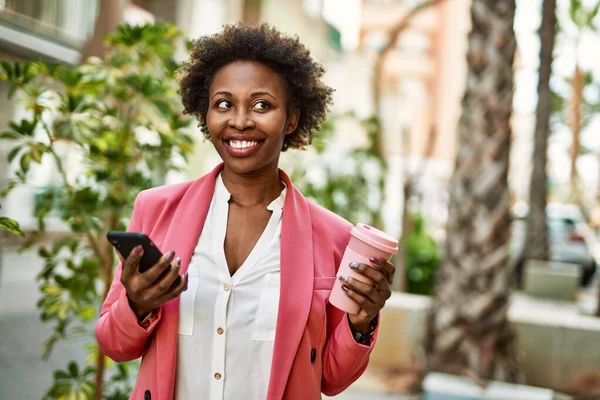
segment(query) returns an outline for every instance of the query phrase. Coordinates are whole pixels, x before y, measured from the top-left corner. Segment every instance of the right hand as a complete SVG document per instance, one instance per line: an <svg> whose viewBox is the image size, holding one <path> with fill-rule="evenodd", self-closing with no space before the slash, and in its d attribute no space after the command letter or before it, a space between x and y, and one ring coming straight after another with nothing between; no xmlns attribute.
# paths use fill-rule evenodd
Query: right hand
<svg viewBox="0 0 600 400"><path fill-rule="evenodd" d="M121 277L121 281L126 291L129 300L130 306L139 319L145 318L149 313L158 308L164 303L180 295L187 287L188 280L187 275L182 280L179 274L181 260L178 257L173 264L171 264L175 256L173 251L166 253L158 262L143 273L139 273L139 263L143 255L143 250L142 246L137 246L130 254L126 260L121 259L123 267Z"/></svg>

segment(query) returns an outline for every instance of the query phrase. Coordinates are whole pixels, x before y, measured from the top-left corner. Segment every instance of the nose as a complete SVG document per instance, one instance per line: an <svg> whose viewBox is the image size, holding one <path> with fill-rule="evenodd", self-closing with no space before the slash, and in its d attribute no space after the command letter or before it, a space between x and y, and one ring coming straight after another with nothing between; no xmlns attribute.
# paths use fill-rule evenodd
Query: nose
<svg viewBox="0 0 600 400"><path fill-rule="evenodd" d="M228 122L229 126L237 130L242 131L248 129L254 128L255 124L254 122L246 110L240 107L235 112L231 117Z"/></svg>

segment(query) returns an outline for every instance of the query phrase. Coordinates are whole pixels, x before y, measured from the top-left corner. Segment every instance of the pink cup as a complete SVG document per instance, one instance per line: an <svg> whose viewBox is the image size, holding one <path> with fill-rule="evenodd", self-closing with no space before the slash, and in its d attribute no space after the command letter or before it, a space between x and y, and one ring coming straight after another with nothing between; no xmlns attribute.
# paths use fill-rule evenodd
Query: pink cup
<svg viewBox="0 0 600 400"><path fill-rule="evenodd" d="M372 285L372 281L355 271L349 267L350 262L355 262L370 265L374 265L370 262L369 257L376 257L388 261L398 250L398 241L386 233L367 225L359 223L351 230L351 237L344 253L338 272L338 277L342 275L351 277L359 281ZM337 308L350 314L357 314L360 310L360 306L350 298L342 289L342 282L336 278L329 300L330 303Z"/></svg>

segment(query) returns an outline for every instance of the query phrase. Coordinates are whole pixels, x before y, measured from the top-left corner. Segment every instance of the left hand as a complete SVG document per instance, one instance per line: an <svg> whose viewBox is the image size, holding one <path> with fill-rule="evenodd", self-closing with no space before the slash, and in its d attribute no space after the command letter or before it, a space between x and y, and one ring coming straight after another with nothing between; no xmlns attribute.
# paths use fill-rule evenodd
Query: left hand
<svg viewBox="0 0 600 400"><path fill-rule="evenodd" d="M391 286L396 268L388 261L381 260L375 257L369 259L374 266L360 263L350 263L350 267L356 272L373 281L373 284L366 284L348 276L340 276L339 278L342 282L342 288L350 298L356 302L361 308L358 314L350 315L349 319L354 329L365 334L369 331L371 321L376 317L391 295Z"/></svg>

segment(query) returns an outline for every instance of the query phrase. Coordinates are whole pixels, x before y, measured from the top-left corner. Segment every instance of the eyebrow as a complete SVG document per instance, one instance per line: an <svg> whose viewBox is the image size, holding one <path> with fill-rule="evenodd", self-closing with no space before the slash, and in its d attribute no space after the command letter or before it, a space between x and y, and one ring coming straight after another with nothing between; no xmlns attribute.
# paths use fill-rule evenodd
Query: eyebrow
<svg viewBox="0 0 600 400"><path fill-rule="evenodd" d="M251 93L251 97L269 96L276 100L277 100L277 98L268 92L262 91L258 91L260 92L255 92ZM228 96L229 97L233 97L233 93L226 91L219 91L215 92L211 98L211 99L218 95Z"/></svg>

